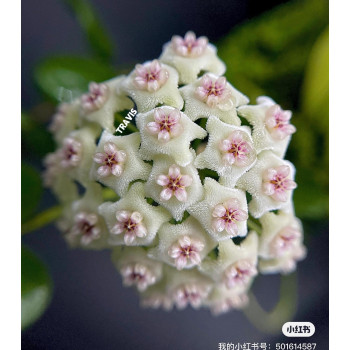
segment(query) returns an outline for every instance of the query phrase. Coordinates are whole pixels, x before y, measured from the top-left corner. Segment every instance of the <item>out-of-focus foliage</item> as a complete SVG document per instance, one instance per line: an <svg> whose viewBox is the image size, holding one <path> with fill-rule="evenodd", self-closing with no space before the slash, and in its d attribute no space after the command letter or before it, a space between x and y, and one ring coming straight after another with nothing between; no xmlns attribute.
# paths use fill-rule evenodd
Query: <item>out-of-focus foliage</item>
<svg viewBox="0 0 350 350"><path fill-rule="evenodd" d="M99 82L113 78L116 74L116 71L109 65L98 60L87 58L69 56L65 56L61 57L54 57L46 59L38 65L34 73L34 78L36 83L43 93L53 100L53 102L62 101L69 102L86 91L88 86L89 82L94 81Z"/></svg>
<svg viewBox="0 0 350 350"><path fill-rule="evenodd" d="M254 19L236 28L218 44L219 55L227 64L226 78L252 99L252 104L258 95L267 95L272 97L285 109L291 109L294 113L292 121L299 131L294 135L287 157L296 165L297 171L296 179L299 187L295 194L295 203L297 215L303 218L310 218L315 219L325 217L328 212L328 30L328 2L323 0L296 0L285 4Z"/></svg>
<svg viewBox="0 0 350 350"><path fill-rule="evenodd" d="M113 54L114 46L112 40L105 29L103 25L99 20L96 14L96 10L88 1L84 0L65 0L68 6L72 9L84 32L94 54L102 60L105 61L110 61Z"/></svg>
<svg viewBox="0 0 350 350"><path fill-rule="evenodd" d="M21 210L22 222L23 222L31 218L31 217L35 212L36 210L42 195L42 181L40 176L38 172L31 166L27 164L22 162L21 167Z"/></svg>
<svg viewBox="0 0 350 350"><path fill-rule="evenodd" d="M25 247L22 246L21 265L21 325L22 329L26 328L39 318L46 308L51 298L52 289L51 284L51 279L45 266L32 252Z"/></svg>

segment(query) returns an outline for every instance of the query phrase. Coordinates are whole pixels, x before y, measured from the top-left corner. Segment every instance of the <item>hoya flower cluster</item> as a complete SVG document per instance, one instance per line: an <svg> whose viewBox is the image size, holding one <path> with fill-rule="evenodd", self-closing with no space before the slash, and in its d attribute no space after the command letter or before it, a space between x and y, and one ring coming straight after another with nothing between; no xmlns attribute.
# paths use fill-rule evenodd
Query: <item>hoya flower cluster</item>
<svg viewBox="0 0 350 350"><path fill-rule="evenodd" d="M91 82L87 93L76 100L60 104L50 127L58 146L57 152L46 156L45 184L53 190L64 208L59 225L68 243L73 247L88 249L110 249L113 261L126 286L134 286L139 293L143 305L156 308L170 309L174 306L181 309L189 305L195 308L206 307L216 314L244 307L248 302L248 291L258 273L290 273L305 255L302 226L294 214L292 194L296 187L294 166L284 158L291 136L297 130L290 122L292 112L284 110L269 97L261 97L251 106L248 99L225 79L225 64L217 57L216 48L204 37L196 38L195 33L189 32L183 38L175 36L165 45L159 58L136 66L128 76L120 76L102 83Z"/></svg>

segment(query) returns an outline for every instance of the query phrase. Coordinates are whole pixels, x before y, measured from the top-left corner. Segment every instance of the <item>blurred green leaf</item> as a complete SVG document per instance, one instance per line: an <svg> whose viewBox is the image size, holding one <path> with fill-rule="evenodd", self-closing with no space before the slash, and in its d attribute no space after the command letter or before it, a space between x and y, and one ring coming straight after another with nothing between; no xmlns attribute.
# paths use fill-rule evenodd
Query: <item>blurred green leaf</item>
<svg viewBox="0 0 350 350"><path fill-rule="evenodd" d="M113 42L107 33L103 25L99 19L96 13L96 9L91 5L89 1L85 0L65 0L66 4L72 9L80 24L85 33L88 40L94 53L100 58L105 61L109 61L112 56L114 47Z"/></svg>
<svg viewBox="0 0 350 350"><path fill-rule="evenodd" d="M29 151L34 153L41 158L46 154L53 151L55 147L54 142L51 135L47 130L46 126L33 120L28 114L22 112L21 119L21 134L22 146L24 153Z"/></svg>
<svg viewBox="0 0 350 350"><path fill-rule="evenodd" d="M51 284L51 279L45 265L27 248L22 246L21 263L21 324L22 330L26 328L38 319L43 313L48 305L51 298L52 289Z"/></svg>
<svg viewBox="0 0 350 350"><path fill-rule="evenodd" d="M89 82L94 81L99 82L113 78L116 74L115 69L98 60L71 56L62 56L60 57L53 57L45 60L37 66L34 72L34 78L36 83L45 94L56 102L64 100L69 102L80 95L87 90Z"/></svg>
<svg viewBox="0 0 350 350"><path fill-rule="evenodd" d="M22 162L21 167L21 210L22 222L28 220L36 210L42 195L42 183L40 175L33 167L27 164Z"/></svg>
<svg viewBox="0 0 350 350"><path fill-rule="evenodd" d="M327 28L321 35L313 47L307 66L302 93L302 110L313 123L314 127L328 134L329 122L329 32Z"/></svg>

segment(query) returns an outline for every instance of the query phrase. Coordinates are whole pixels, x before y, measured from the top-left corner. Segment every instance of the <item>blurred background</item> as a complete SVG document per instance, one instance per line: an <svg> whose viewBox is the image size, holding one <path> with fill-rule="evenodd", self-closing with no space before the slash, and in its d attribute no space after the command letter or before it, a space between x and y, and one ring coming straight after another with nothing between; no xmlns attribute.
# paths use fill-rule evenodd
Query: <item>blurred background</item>
<svg viewBox="0 0 350 350"><path fill-rule="evenodd" d="M314 322L317 331L312 338L296 338L292 343L317 342L317 349L328 349L328 43L328 2L323 0L268 0L261 2L246 0L143 1L139 0L27 0L22 3L22 220L24 228L34 223L38 213L44 212L44 221L50 222L56 211L48 209L57 204L50 192L41 187L42 156L54 149L54 144L46 128L58 102L67 99L68 89L78 96L86 90L89 81L102 81L131 70L135 64L158 57L164 44L175 34L183 35L189 30L208 37L218 48L218 55L227 65L226 77L237 88L251 98L253 104L258 95L269 95L284 108L294 111L292 121L299 131L294 135L286 157L294 163L297 169L295 198L296 214L303 220L308 257L298 265L297 273L282 279L278 276L259 276L254 283L253 292L263 310L254 304L244 313L234 311L225 315L213 318L208 311L174 311L170 313L140 309L137 295L130 289L123 288L120 277L110 261L109 252L75 251L68 248L54 225L50 225L22 235L22 349L29 349L170 349L218 349L218 343L270 343L273 350L276 342L292 342L281 334L278 319ZM279 300L275 313L270 312Z"/></svg>

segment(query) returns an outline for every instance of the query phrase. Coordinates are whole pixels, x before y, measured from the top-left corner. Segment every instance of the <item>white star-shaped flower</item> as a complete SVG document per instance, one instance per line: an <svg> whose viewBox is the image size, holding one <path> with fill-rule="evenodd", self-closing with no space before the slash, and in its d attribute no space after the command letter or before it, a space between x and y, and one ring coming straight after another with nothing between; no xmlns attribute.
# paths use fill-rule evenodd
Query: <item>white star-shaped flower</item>
<svg viewBox="0 0 350 350"><path fill-rule="evenodd" d="M241 125L241 121L237 114L236 107L247 104L249 99L227 82L225 77L218 76L208 73L194 82L179 89L185 101L185 108L184 113L187 114L190 119L194 121L200 118L207 118L212 115L216 116L221 120L229 124L237 125L237 126Z"/></svg>
<svg viewBox="0 0 350 350"><path fill-rule="evenodd" d="M129 184L136 180L145 180L147 179L151 169L150 165L142 161L139 155L140 133L134 133L124 136L115 136L107 131L104 131L100 139L95 153L93 156L93 164L91 170L91 177L96 180L113 189L119 196L123 196L127 192Z"/></svg>
<svg viewBox="0 0 350 350"><path fill-rule="evenodd" d="M162 278L162 263L147 257L147 253L142 247L129 247L122 250L118 249L114 249L112 256L112 260L118 270L121 274L123 279L123 284L126 286L136 286L139 292L143 292Z"/></svg>
<svg viewBox="0 0 350 350"><path fill-rule="evenodd" d="M253 144L249 127L244 126L240 127L231 125L224 123L214 116L210 116L207 122L206 128L209 134L208 142L204 151L197 156L194 163L197 168L202 169L207 168L216 171L220 176L220 183L228 187L234 187L238 178L251 168L254 164L256 160L256 153Z"/></svg>
<svg viewBox="0 0 350 350"><path fill-rule="evenodd" d="M142 113L150 110L161 104L167 105L182 109L183 105L183 100L178 90L178 73L174 68L167 65L156 60L148 61L141 65L136 65L135 69L128 75L123 84L123 89L132 99L136 104L138 112Z"/></svg>
<svg viewBox="0 0 350 350"><path fill-rule="evenodd" d="M124 75L99 84L95 83L90 83L88 93L82 96L80 104L80 114L83 119L100 124L102 128L107 130L112 133L114 133L116 128L114 123L115 117L115 113L121 111L128 109L129 111L133 106L133 102L121 90L121 86L125 78Z"/></svg>
<svg viewBox="0 0 350 350"><path fill-rule="evenodd" d="M163 51L159 59L163 62L176 68L179 73L179 84L186 84L191 83L197 79L197 77L201 71L207 71L218 75L222 75L225 72L226 68L224 64L217 56L217 49L211 44L207 43L207 38L203 37L196 39L194 32L188 32L183 40L180 36L174 36L171 42L166 43L163 48Z"/></svg>
<svg viewBox="0 0 350 350"><path fill-rule="evenodd" d="M145 186L146 195L150 197L165 208L171 213L175 220L179 221L183 216L184 212L192 205L202 199L203 193L203 187L196 168L191 164L184 167L177 166L172 158L165 156L158 156L154 158L152 170Z"/></svg>
<svg viewBox="0 0 350 350"><path fill-rule="evenodd" d="M258 153L263 150L271 150L279 156L283 158L287 149L289 143L291 139L291 135L296 131L295 127L289 123L292 113L289 111L284 111L271 99L268 97L262 96L257 99L258 104L252 106L250 105L238 107L238 115L248 120L253 126L253 132L252 134L255 147Z"/></svg>
<svg viewBox="0 0 350 350"><path fill-rule="evenodd" d="M87 187L85 194L81 199L65 204L63 211L63 215L59 222L59 226L64 233L64 237L70 246L74 248L78 247L86 249L101 249L108 248L107 238L108 236L108 231L103 218L99 215L98 210L99 205L103 202L102 196L101 185L94 183L90 183Z"/></svg>
<svg viewBox="0 0 350 350"><path fill-rule="evenodd" d="M130 188L124 197L115 203L107 202L102 204L99 208L100 214L104 217L110 232L109 241L110 245L125 245L134 246L141 245L146 246L152 243L160 226L171 218L170 214L163 208L159 206L152 206L146 202L144 188L144 184L140 182L135 182Z"/></svg>
<svg viewBox="0 0 350 350"><path fill-rule="evenodd" d="M176 163L182 166L188 165L193 159L193 153L190 149L190 142L197 138L202 139L207 135L206 131L189 119L185 114L174 108L168 107L160 107L143 114L139 114L136 119L136 123L141 135L141 143L140 154L143 159L148 160L152 160L155 155L164 154L174 158Z"/></svg>
<svg viewBox="0 0 350 350"><path fill-rule="evenodd" d="M199 265L209 252L214 248L216 244L205 231L201 226L193 217L188 217L183 223L175 225L168 223L162 225L158 232L159 242L156 247L149 250L148 256L157 260L161 260L170 265L175 267L179 270L191 268Z"/></svg>
<svg viewBox="0 0 350 350"><path fill-rule="evenodd" d="M204 199L188 208L187 211L198 220L208 233L212 236L214 240L219 241L238 236L244 237L247 233L247 222L248 216L247 203L245 193L241 190L228 188L221 185L215 180L211 178L205 178L204 187Z"/></svg>
<svg viewBox="0 0 350 350"><path fill-rule="evenodd" d="M219 242L218 251L218 257L215 259L209 257L204 261L200 267L200 271L214 279L218 283L224 284L227 289L234 290L239 293L246 291L252 283L253 279L257 274L258 250L259 240L257 234L253 231L251 231L240 245L236 245L231 239Z"/></svg>
<svg viewBox="0 0 350 350"><path fill-rule="evenodd" d="M295 172L293 164L276 156L272 151L263 151L258 155L258 159L254 166L238 180L237 187L245 190L251 194L253 198L249 204L249 211L254 218L259 218L268 211L280 209L287 210L289 209L293 190L297 184L293 181Z"/></svg>

